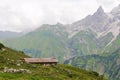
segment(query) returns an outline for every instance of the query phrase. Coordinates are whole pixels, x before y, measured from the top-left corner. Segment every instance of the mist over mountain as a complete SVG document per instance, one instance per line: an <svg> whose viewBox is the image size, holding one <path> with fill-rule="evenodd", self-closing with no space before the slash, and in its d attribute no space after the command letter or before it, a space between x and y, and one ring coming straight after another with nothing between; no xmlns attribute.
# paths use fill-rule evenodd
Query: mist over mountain
<svg viewBox="0 0 120 80"><path fill-rule="evenodd" d="M19 37L23 35L25 33L20 32L22 33L18 32L6 31L0 31L0 40L8 39L13 38Z"/></svg>
<svg viewBox="0 0 120 80"><path fill-rule="evenodd" d="M27 29L26 31L27 33L27 31L32 29L30 28L34 26L33 25L35 26L30 19L29 19L23 14L16 11L16 12L11 9L12 8L5 6L7 7L1 6L0 7L0 31L6 31L19 32L24 31L22 30ZM28 28L29 25L29 29L28 29Z"/></svg>

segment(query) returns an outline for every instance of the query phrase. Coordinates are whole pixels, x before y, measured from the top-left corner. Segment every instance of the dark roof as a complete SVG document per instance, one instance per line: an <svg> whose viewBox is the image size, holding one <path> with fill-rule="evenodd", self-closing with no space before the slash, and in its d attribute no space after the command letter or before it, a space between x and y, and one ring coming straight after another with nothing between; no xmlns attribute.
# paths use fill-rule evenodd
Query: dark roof
<svg viewBox="0 0 120 80"><path fill-rule="evenodd" d="M55 58L24 58L25 62L32 63L50 63L57 62L59 61Z"/></svg>

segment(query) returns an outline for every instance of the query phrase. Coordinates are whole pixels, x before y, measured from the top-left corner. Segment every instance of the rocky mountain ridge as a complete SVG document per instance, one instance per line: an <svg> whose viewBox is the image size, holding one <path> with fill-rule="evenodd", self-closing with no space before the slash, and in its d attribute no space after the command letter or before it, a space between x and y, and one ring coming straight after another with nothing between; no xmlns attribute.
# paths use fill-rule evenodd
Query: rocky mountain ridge
<svg viewBox="0 0 120 80"><path fill-rule="evenodd" d="M119 16L120 12L119 11L120 7L119 6L115 8L109 13L105 13L102 7L100 6L96 12L92 15L89 15L83 19L79 21L72 23L72 24L69 29L71 31L68 31L72 33L70 34L81 31L82 30L84 30L88 28L90 29L98 35L98 37L106 35L105 33L107 33L112 32L115 37L118 36L119 32L118 29L119 31L120 21ZM117 13L117 15L113 15L115 14Z"/></svg>

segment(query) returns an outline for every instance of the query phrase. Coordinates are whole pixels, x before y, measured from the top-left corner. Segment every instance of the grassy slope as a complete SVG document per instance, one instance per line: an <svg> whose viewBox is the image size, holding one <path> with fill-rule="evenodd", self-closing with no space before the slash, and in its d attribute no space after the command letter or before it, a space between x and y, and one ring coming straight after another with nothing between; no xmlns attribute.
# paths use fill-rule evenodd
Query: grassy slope
<svg viewBox="0 0 120 80"><path fill-rule="evenodd" d="M29 74L30 73L18 73L14 74L10 73L0 73L0 79L1 79L5 80L3 79L16 80L24 80L22 79L29 80L106 80L102 78L104 77L98 75L96 72L91 72L80 69L66 65L60 65L60 64L56 66L41 66L35 65L37 66L33 65L29 65L29 69L33 72Z"/></svg>
<svg viewBox="0 0 120 80"><path fill-rule="evenodd" d="M11 49L6 47L2 47L0 50L0 68L6 67L7 65L7 67L12 66L10 67L15 67L16 64L19 63L19 60L25 57L29 57L27 56L22 52L15 51ZM0 45L1 45L1 44L0 43Z"/></svg>
<svg viewBox="0 0 120 80"><path fill-rule="evenodd" d="M38 64L32 64L22 63L17 60L21 60L19 59L26 57L29 57L23 54L25 53L18 52L13 50L0 45L1 49L0 50L0 80L106 80L102 78L104 77L102 76L101 76L97 73L96 72L92 72L81 69L66 65L59 64L56 66L41 66ZM5 67L17 69L26 69L31 71L31 73L22 72L18 73L5 73L3 72L3 68L5 68ZM17 66L17 64L20 64L20 66Z"/></svg>

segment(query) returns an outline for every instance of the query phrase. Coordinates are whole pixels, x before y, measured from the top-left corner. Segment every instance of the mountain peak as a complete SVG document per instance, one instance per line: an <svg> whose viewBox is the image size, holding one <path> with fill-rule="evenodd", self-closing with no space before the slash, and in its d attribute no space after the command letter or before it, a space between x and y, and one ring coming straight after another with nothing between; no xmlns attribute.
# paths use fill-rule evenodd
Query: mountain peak
<svg viewBox="0 0 120 80"><path fill-rule="evenodd" d="M99 6L98 10L97 8L97 13L102 14L100 13L104 13L104 11L102 7L103 6Z"/></svg>
<svg viewBox="0 0 120 80"><path fill-rule="evenodd" d="M63 24L59 22L58 21L56 25L61 26L63 26Z"/></svg>
<svg viewBox="0 0 120 80"><path fill-rule="evenodd" d="M103 15L103 18L106 14L101 6L100 6L94 14L93 16L96 17L102 17Z"/></svg>

